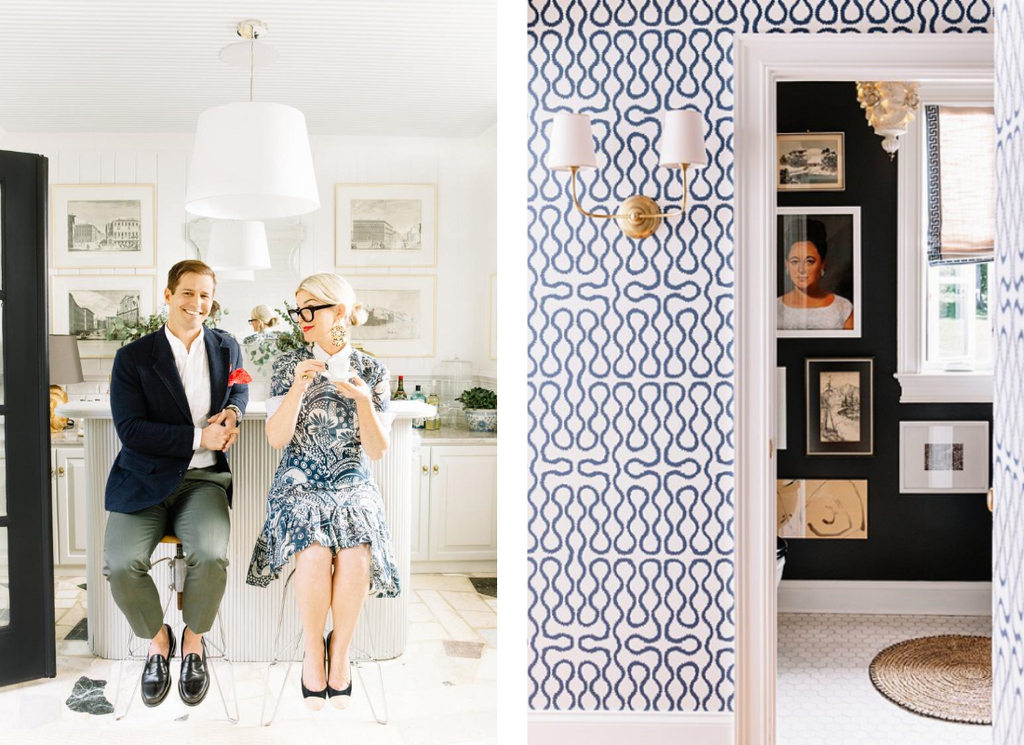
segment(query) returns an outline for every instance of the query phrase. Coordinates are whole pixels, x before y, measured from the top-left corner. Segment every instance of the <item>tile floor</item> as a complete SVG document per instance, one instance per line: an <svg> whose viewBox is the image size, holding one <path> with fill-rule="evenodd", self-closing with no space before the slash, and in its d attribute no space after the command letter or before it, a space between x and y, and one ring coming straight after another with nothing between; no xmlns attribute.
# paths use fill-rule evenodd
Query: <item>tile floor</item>
<svg viewBox="0 0 1024 745"><path fill-rule="evenodd" d="M91 680L109 681L103 694L113 701L117 664L92 656L85 638L85 594L81 577L57 577L55 592L58 677L0 688L0 715L4 736L17 729L10 742L27 743L75 742L82 743L138 742L140 737L160 731L179 745L190 743L285 743L347 740L365 745L472 745L496 742L497 604L495 575L413 575L411 582L409 639L405 656L381 664L391 721L385 727L374 722L367 696L372 694L379 703L373 671L364 672L369 690L360 691L357 677L351 708L341 712L329 706L316 713L304 708L299 690L299 665L293 665L276 720L269 729L258 726L267 663L234 663L240 714L238 725L228 723L214 689L200 707L187 708L173 692L161 706L148 710L136 699L127 718L115 723L112 716L72 711L66 703L72 691L102 701ZM172 661L172 682L176 682L180 659ZM271 680L280 686L280 672Z"/></svg>
<svg viewBox="0 0 1024 745"><path fill-rule="evenodd" d="M985 617L801 614L779 614L778 624L777 732L779 745L953 745L991 743L992 727L950 723L920 716L899 708L876 691L868 676L868 666L877 653L891 644L911 638L941 634L991 635L991 618Z"/></svg>

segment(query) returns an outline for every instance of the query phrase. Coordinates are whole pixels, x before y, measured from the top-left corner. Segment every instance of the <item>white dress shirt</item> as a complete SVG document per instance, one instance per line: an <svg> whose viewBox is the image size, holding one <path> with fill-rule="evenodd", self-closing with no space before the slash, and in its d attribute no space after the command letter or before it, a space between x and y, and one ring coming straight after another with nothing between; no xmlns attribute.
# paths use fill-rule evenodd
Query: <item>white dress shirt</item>
<svg viewBox="0 0 1024 745"><path fill-rule="evenodd" d="M201 446L202 430L209 424L208 415L211 404L211 385L208 361L204 337L205 331L201 326L200 332L189 349L165 325L164 329L167 336L189 405L195 430L193 443L194 455L187 468L191 469L208 467L217 464L215 452Z"/></svg>

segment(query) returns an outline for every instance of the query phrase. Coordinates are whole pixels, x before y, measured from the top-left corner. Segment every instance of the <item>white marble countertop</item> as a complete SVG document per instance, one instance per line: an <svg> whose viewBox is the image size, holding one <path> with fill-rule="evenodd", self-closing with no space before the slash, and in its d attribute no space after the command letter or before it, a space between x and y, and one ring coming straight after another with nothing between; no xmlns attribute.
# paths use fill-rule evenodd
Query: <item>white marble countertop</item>
<svg viewBox="0 0 1024 745"><path fill-rule="evenodd" d="M423 446L457 444L497 445L497 432L481 432L473 431L461 426L453 428L444 428L437 430L414 429L413 432L419 435Z"/></svg>
<svg viewBox="0 0 1024 745"><path fill-rule="evenodd" d="M109 401L73 401L59 406L56 411L59 416L78 418L112 418ZM437 409L433 406L419 401L391 401L389 412L395 415L396 419L409 419L431 417L435 415ZM265 401L252 401L246 407L245 418L264 418L266 414Z"/></svg>

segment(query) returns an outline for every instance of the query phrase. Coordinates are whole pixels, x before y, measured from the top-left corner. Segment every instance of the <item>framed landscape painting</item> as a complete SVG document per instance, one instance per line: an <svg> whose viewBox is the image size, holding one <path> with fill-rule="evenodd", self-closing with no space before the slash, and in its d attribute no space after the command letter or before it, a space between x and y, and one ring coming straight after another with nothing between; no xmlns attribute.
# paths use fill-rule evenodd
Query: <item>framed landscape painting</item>
<svg viewBox="0 0 1024 745"><path fill-rule="evenodd" d="M844 134L840 132L808 133L780 133L776 137L777 176L777 191L845 191L845 171Z"/></svg>
<svg viewBox="0 0 1024 745"><path fill-rule="evenodd" d="M436 323L436 277L425 275L350 275L348 279L356 294L357 300L363 303L368 313L367 323L353 328L351 334L353 341L358 342L371 354L382 357L430 357L435 355Z"/></svg>
<svg viewBox="0 0 1024 745"><path fill-rule="evenodd" d="M155 187L151 184L57 184L52 187L52 232L54 268L95 269L126 268L155 268Z"/></svg>
<svg viewBox="0 0 1024 745"><path fill-rule="evenodd" d="M52 334L74 334L79 340L80 355L85 358L108 358L113 356L121 345L119 341L106 341L107 326L120 320L134 322L155 313L156 278L152 275L79 275L51 277L51 316Z"/></svg>
<svg viewBox="0 0 1024 745"><path fill-rule="evenodd" d="M873 358L806 358L806 407L807 455L873 456Z"/></svg>
<svg viewBox="0 0 1024 745"><path fill-rule="evenodd" d="M340 267L433 267L437 265L437 187L433 184L404 185L392 184L336 184L335 264Z"/></svg>

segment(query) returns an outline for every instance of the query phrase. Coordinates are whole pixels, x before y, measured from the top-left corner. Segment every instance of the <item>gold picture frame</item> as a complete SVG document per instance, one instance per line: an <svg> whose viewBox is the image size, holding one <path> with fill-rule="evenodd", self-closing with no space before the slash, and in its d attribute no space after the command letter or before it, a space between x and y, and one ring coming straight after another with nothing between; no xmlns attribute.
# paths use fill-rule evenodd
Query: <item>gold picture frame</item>
<svg viewBox="0 0 1024 745"><path fill-rule="evenodd" d="M806 132L802 133L780 133L776 135L776 176L777 190L781 192L800 191L845 191L845 138L843 132Z"/></svg>

